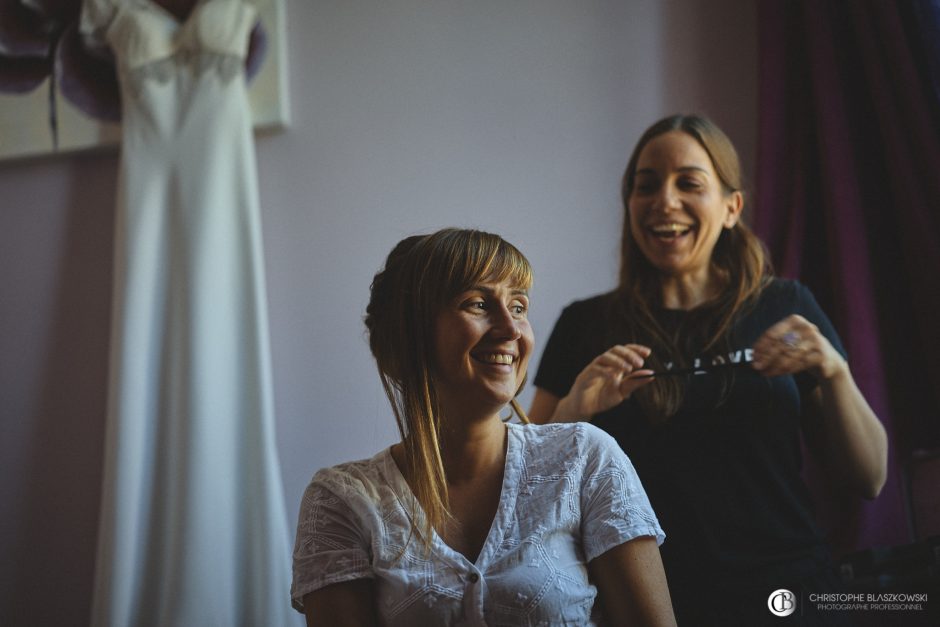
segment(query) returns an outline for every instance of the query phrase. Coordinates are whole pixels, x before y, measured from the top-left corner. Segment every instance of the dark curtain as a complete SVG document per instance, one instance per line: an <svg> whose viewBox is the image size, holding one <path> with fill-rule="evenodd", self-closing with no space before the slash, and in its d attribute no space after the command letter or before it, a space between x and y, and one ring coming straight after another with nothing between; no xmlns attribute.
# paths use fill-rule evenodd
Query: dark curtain
<svg viewBox="0 0 940 627"><path fill-rule="evenodd" d="M865 504L824 489L818 470L808 469L808 478L822 507L821 516L839 552L876 545L893 545L911 541L906 510L903 471L918 449L940 449L940 205L940 28L938 0L763 0L759 6L759 145L753 223L770 250L779 275L798 278L810 287L838 329L849 352L851 369L862 391L888 430L891 447L888 482L879 499Z"/></svg>

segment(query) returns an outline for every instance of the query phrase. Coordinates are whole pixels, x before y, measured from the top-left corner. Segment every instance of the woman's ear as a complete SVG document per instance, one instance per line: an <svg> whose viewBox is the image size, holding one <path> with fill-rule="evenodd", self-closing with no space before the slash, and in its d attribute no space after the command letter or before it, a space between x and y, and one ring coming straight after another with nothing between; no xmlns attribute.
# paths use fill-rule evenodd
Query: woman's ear
<svg viewBox="0 0 940 627"><path fill-rule="evenodd" d="M724 227L729 229L734 227L740 217L744 203L743 192L736 190L727 196L726 202L727 214L724 223Z"/></svg>

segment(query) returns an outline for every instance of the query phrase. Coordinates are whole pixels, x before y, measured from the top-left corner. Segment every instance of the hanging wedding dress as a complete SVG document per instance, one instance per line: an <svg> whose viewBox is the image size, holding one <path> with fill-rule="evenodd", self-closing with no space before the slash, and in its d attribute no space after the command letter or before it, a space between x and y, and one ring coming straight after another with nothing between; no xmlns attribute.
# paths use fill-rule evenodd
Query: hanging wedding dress
<svg viewBox="0 0 940 627"><path fill-rule="evenodd" d="M122 94L122 153L116 228L116 255L108 427L92 625L123 627L153 625L208 627L297 625L289 605L290 545L273 430L273 409L254 146L243 69L250 32L257 19L256 0L200 0L183 23L151 0L84 0L81 27L88 43L109 46L117 61Z"/></svg>

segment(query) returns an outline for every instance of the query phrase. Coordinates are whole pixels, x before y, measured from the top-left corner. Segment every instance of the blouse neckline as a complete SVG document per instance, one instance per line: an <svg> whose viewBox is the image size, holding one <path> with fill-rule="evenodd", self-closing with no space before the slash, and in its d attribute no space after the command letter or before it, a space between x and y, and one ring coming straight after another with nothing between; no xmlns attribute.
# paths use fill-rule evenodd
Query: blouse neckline
<svg viewBox="0 0 940 627"><path fill-rule="evenodd" d="M441 537L435 528L431 530L432 538L431 549L443 559L464 567L469 564L483 571L495 557L514 514L517 500L522 464L517 460L523 445L520 435L517 430L520 426L507 422L507 446L503 477L498 508L479 554L473 562L463 554L449 546ZM408 483L391 454L391 447L387 447L381 454L383 458L383 473L415 528L416 537L422 535L421 526L423 522L424 513Z"/></svg>

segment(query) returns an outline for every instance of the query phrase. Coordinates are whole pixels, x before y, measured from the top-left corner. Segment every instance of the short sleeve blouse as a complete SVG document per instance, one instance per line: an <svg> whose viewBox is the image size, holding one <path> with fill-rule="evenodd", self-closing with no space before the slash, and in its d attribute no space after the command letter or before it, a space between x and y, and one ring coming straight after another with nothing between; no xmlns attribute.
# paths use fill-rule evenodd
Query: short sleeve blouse
<svg viewBox="0 0 940 627"><path fill-rule="evenodd" d="M303 497L294 553L294 577L291 594L295 608L302 611L302 596L330 584L362 578L375 579L378 611L386 625L448 624L482 625L565 624L591 625L597 591L587 578L587 563L617 545L642 536L652 536L660 544L665 538L631 462L612 438L590 424L580 423L560 425L510 425L501 503L481 553L474 564L433 535L430 554L424 554L417 534L409 543L414 513L420 511L411 491L387 449L370 459L318 471Z"/></svg>

